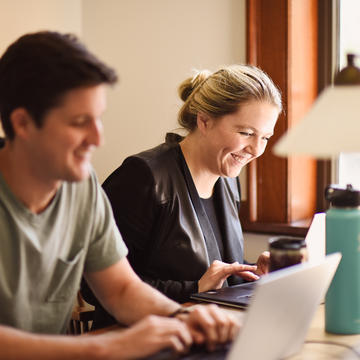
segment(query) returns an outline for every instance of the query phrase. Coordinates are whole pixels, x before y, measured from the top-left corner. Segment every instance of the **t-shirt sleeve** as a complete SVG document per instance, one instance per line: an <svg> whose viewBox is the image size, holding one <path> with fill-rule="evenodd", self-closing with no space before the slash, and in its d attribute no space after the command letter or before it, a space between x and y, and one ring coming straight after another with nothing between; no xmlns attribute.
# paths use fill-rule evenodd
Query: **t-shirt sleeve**
<svg viewBox="0 0 360 360"><path fill-rule="evenodd" d="M102 270L114 264L127 255L128 251L126 246L120 234L115 222L110 204L104 192L95 179L95 190L96 194L94 202L94 214L93 218L91 239L89 245L86 259L84 267L84 272L90 272Z"/></svg>

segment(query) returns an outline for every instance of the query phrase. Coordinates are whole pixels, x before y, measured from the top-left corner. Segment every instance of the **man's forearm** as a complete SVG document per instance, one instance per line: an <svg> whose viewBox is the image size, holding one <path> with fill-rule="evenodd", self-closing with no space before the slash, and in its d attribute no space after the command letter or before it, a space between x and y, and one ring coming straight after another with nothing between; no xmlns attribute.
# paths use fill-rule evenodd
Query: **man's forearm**
<svg viewBox="0 0 360 360"><path fill-rule="evenodd" d="M85 273L85 277L89 285L106 310L116 318L121 323L129 325L134 323L150 314L166 316L175 311L179 306L179 304L171 300L154 288L141 280L135 273L125 257L115 264L101 271Z"/></svg>
<svg viewBox="0 0 360 360"><path fill-rule="evenodd" d="M129 284L126 287L117 297L113 296L112 303L113 305L111 311L112 313L119 322L126 324L131 324L141 319L145 316L151 314L163 316L167 316L176 311L180 305L167 297L151 286L140 280Z"/></svg>
<svg viewBox="0 0 360 360"><path fill-rule="evenodd" d="M99 359L103 358L101 345L96 341L96 337L74 336L46 335L31 334L23 331L0 325L0 360L34 360L57 360L74 359L78 360L87 359Z"/></svg>

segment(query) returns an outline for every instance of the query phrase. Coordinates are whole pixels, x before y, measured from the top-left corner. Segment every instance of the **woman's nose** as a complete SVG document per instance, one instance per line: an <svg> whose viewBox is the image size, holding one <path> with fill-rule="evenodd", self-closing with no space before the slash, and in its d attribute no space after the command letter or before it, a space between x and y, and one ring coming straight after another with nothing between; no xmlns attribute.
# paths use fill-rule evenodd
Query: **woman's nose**
<svg viewBox="0 0 360 360"><path fill-rule="evenodd" d="M259 137L253 137L250 146L250 150L252 155L256 157L260 156L264 151L266 147L266 141Z"/></svg>

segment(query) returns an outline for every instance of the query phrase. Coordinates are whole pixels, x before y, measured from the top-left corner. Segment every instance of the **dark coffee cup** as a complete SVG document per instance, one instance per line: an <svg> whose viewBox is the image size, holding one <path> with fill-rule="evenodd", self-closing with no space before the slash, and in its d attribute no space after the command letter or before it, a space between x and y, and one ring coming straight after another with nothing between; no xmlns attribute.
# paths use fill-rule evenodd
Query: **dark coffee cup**
<svg viewBox="0 0 360 360"><path fill-rule="evenodd" d="M294 265L306 261L308 259L305 239L301 238L292 237L284 236L280 236L276 237L269 238L269 245L270 259L269 270L270 272Z"/></svg>

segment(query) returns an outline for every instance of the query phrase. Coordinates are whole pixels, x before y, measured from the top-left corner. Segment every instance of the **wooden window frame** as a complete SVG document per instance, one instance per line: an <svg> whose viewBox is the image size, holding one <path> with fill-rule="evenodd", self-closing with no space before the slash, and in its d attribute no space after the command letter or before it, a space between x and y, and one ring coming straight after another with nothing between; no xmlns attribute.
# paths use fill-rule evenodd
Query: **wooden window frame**
<svg viewBox="0 0 360 360"><path fill-rule="evenodd" d="M247 170L246 200L242 201L241 214L243 229L248 232L271 233L305 236L314 213L325 210L326 206L323 197L324 184L329 183L330 173L328 162L320 162L310 158L300 157L281 158L274 155L272 149L277 140L308 111L320 90L328 84L331 78L330 65L324 63L331 48L331 1L297 0L247 0L247 62L259 67L269 74L282 93L284 111L280 116L273 135L264 155L249 164Z"/></svg>

